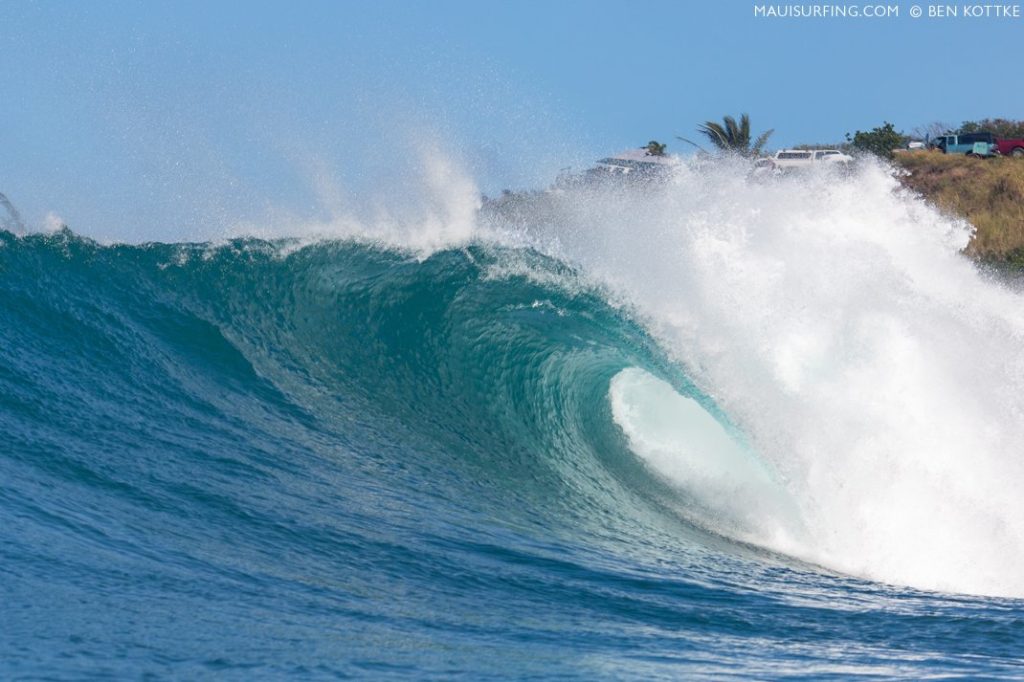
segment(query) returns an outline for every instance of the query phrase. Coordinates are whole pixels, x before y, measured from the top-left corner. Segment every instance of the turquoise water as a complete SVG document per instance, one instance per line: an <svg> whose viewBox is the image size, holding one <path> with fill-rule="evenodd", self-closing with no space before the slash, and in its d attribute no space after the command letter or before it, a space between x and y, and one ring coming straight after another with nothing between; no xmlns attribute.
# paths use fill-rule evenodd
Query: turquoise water
<svg viewBox="0 0 1024 682"><path fill-rule="evenodd" d="M725 423L729 419L630 313L564 263L527 249L470 246L421 257L357 242L296 243L241 240L220 244L101 246L66 232L46 236L0 237L0 678L277 678L558 679L948 677L1013 679L1024 676L1024 600L930 592L849 577L721 532L715 506L665 477L637 453L613 412L609 390L624 370L644 370Z"/></svg>

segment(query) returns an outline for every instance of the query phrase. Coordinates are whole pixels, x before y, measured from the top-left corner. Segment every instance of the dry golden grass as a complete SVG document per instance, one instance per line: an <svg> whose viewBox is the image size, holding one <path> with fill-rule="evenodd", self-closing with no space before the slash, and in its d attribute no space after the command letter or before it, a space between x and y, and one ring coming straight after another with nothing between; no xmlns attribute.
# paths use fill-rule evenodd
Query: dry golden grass
<svg viewBox="0 0 1024 682"><path fill-rule="evenodd" d="M1024 160L1011 158L984 159L922 151L897 154L895 163L910 173L901 179L903 184L918 192L941 209L966 219L977 229L975 237L966 249L967 253L980 259L994 261L1024 261Z"/></svg>

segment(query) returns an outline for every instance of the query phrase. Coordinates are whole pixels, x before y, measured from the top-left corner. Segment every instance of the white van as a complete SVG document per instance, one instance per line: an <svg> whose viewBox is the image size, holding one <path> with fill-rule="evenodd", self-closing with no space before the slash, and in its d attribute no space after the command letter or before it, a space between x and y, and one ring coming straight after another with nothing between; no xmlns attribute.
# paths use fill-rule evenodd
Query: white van
<svg viewBox="0 0 1024 682"><path fill-rule="evenodd" d="M833 149L821 149L799 150L792 149L779 151L769 158L775 168L782 169L808 167L818 163L848 163L853 161L853 157Z"/></svg>

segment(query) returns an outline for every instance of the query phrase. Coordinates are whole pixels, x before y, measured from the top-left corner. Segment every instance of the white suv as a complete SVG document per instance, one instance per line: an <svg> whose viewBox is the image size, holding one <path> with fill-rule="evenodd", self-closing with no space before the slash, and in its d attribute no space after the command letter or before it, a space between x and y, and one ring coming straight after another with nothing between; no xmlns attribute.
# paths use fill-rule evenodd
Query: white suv
<svg viewBox="0 0 1024 682"><path fill-rule="evenodd" d="M780 150L773 156L769 158L775 168L782 169L809 167L817 163L848 163L853 161L853 157L834 149L813 149L809 150Z"/></svg>

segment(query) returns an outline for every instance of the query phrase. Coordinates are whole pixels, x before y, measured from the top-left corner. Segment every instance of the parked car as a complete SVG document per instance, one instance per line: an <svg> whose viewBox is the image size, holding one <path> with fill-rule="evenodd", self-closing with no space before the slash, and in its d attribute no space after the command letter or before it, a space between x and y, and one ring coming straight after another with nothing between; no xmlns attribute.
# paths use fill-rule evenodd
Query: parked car
<svg viewBox="0 0 1024 682"><path fill-rule="evenodd" d="M772 155L769 159L774 167L782 170L796 168L808 167L820 163L832 164L837 163L844 164L853 161L853 157L833 149L820 149L798 150L781 150Z"/></svg>
<svg viewBox="0 0 1024 682"><path fill-rule="evenodd" d="M996 140L991 132L979 132L975 133L951 134L936 137L932 142L932 147L948 154L962 154L970 156L980 156L984 157L991 156L997 153Z"/></svg>
<svg viewBox="0 0 1024 682"><path fill-rule="evenodd" d="M1011 156L1017 158L1024 158L1024 138L1020 139L1002 139L996 138L997 153L1002 155Z"/></svg>

